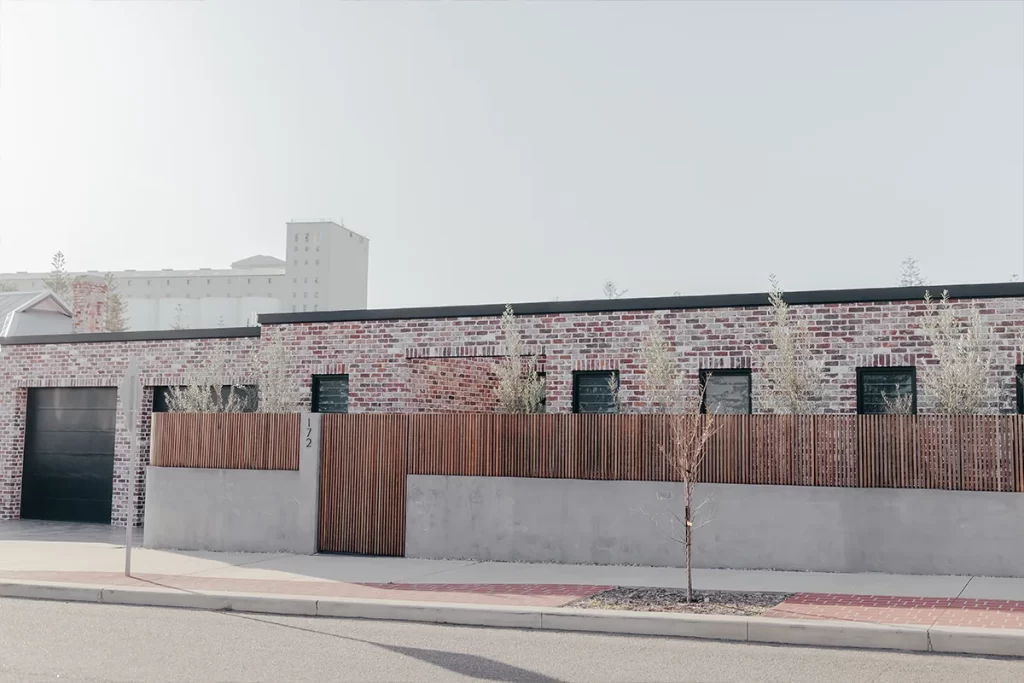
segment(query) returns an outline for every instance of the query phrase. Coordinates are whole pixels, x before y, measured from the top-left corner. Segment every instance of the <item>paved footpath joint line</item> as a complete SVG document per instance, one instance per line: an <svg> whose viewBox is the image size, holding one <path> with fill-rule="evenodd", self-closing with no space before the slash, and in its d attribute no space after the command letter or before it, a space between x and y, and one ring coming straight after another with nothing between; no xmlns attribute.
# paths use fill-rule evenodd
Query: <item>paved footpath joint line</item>
<svg viewBox="0 0 1024 683"><path fill-rule="evenodd" d="M1002 629L1024 629L1024 601L967 599L963 598L916 598L900 596L864 596L854 595L797 593L762 615L767 617L808 620L834 620L885 624L968 627Z"/></svg>

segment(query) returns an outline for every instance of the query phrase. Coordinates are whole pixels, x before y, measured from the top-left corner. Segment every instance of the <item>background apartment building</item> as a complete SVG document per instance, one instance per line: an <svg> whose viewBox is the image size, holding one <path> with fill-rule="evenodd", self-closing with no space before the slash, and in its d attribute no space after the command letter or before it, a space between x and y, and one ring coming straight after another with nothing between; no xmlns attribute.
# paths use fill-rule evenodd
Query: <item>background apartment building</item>
<svg viewBox="0 0 1024 683"><path fill-rule="evenodd" d="M128 330L161 330L181 326L192 328L239 327L255 323L256 314L266 313L358 309L367 308L367 292L369 240L333 221L287 222L285 258L256 255L232 263L229 269L164 270L150 271L125 270L112 272L127 306ZM49 273L18 273L0 274L0 282L9 282L20 291L42 291ZM104 276L102 271L84 271L68 274Z"/></svg>

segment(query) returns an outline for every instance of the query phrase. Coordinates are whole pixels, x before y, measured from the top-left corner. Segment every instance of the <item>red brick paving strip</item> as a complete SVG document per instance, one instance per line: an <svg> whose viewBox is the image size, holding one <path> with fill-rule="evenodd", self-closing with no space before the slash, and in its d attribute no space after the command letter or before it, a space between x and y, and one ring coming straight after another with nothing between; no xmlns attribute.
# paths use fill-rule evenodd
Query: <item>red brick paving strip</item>
<svg viewBox="0 0 1024 683"><path fill-rule="evenodd" d="M556 584L444 584L360 583L257 579L149 574L137 574L130 578L116 572L0 571L0 579L99 584L115 587L168 588L186 591L222 591L318 597L327 597L522 606L557 607L611 588L607 586Z"/></svg>
<svg viewBox="0 0 1024 683"><path fill-rule="evenodd" d="M821 620L836 620L888 624L1013 629L1024 629L1024 601L966 599L962 598L919 598L892 596L866 596L834 594L797 593L761 616L790 619Z"/></svg>

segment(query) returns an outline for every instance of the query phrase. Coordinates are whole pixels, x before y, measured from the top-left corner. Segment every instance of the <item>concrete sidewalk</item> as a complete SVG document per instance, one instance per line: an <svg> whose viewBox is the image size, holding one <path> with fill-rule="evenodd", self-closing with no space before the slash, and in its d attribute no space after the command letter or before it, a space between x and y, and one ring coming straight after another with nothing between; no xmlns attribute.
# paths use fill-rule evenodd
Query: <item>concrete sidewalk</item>
<svg viewBox="0 0 1024 683"><path fill-rule="evenodd" d="M510 563L330 555L301 556L154 550L137 548L133 552L133 574L225 580L257 580L296 585L304 582L331 583L486 585L551 585L685 587L685 572L678 568ZM693 574L696 589L717 590L1003 600L1024 600L1024 579L876 574L837 574L804 572L695 569ZM122 574L124 559L123 540L110 538L89 541L5 540L4 527L7 523L0 523L0 578L28 578L34 574L49 576L52 581L59 574L106 574Z"/></svg>
<svg viewBox="0 0 1024 683"><path fill-rule="evenodd" d="M0 523L0 596L295 614L428 621L463 624L672 635L801 644L910 649L1024 656L1024 580L975 577L720 570L694 570L696 589L790 593L794 595L763 615L745 617L566 609L571 602L615 586L685 588L685 573L681 569L648 567L507 563L331 555L306 556L164 551L137 548L133 553L133 576L125 578L123 536L105 527L79 529Z"/></svg>

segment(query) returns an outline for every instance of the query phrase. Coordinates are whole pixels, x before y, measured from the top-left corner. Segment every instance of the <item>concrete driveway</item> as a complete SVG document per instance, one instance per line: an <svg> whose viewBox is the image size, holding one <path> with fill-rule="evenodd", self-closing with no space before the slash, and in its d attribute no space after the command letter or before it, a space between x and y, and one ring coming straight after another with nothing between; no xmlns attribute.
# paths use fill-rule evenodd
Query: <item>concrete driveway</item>
<svg viewBox="0 0 1024 683"><path fill-rule="evenodd" d="M27 541L89 543L99 543L123 546L126 539L125 528L103 524L94 524L32 520L12 520L8 521L0 521L0 541ZM143 536L141 527L137 527L133 533L133 544L141 545Z"/></svg>

